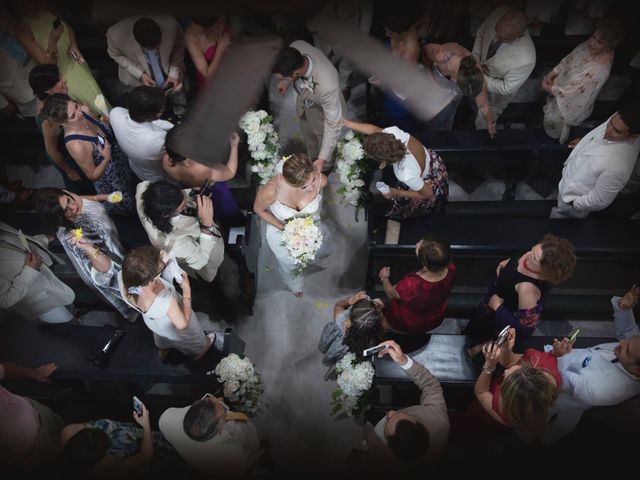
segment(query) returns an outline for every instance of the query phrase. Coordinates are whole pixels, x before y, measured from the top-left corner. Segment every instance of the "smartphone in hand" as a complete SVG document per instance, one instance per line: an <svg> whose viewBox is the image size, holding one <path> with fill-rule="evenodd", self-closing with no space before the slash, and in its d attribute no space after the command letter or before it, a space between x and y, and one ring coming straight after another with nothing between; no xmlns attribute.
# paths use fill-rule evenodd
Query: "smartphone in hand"
<svg viewBox="0 0 640 480"><path fill-rule="evenodd" d="M163 90L165 94L166 95L172 92L174 88L174 84L172 83L168 83L164 88Z"/></svg>
<svg viewBox="0 0 640 480"><path fill-rule="evenodd" d="M580 331L580 329L577 329L569 338L569 342L572 346L574 344Z"/></svg>
<svg viewBox="0 0 640 480"><path fill-rule="evenodd" d="M373 355L381 351L385 350L386 346L387 345L381 344L364 350L363 353L363 357L367 357L368 356Z"/></svg>
<svg viewBox="0 0 640 480"><path fill-rule="evenodd" d="M103 137L99 134L97 134L97 140L100 145L103 146L105 145L105 141L104 137Z"/></svg>
<svg viewBox="0 0 640 480"><path fill-rule="evenodd" d="M510 326L506 326L498 335L497 344L499 346L503 345L507 340L508 338L508 333L511 327Z"/></svg>
<svg viewBox="0 0 640 480"><path fill-rule="evenodd" d="M137 396L133 396L133 407L135 412L138 417L142 416L143 412L142 402L139 400Z"/></svg>

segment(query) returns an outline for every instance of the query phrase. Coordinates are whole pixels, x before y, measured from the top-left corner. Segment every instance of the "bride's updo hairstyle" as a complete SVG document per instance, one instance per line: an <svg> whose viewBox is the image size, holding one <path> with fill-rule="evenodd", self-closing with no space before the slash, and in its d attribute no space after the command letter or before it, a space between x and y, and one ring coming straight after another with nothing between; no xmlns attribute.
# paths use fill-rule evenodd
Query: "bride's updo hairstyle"
<svg viewBox="0 0 640 480"><path fill-rule="evenodd" d="M381 169L388 164L393 164L402 160L406 153L406 148L404 144L393 135L389 133L379 132L368 135L364 140L363 147L368 157L378 162Z"/></svg>
<svg viewBox="0 0 640 480"><path fill-rule="evenodd" d="M282 169L282 174L285 181L293 187L298 188L303 187L308 180L309 176L315 171L313 164L306 154L298 153L285 158Z"/></svg>

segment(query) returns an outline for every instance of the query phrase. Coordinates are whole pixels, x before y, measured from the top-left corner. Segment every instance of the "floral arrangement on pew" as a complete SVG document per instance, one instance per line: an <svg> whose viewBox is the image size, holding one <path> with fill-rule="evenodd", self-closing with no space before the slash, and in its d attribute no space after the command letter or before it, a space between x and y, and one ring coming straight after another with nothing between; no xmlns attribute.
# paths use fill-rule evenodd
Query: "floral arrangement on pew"
<svg viewBox="0 0 640 480"><path fill-rule="evenodd" d="M374 376L374 368L370 359L362 357L358 358L355 353L349 352L336 364L336 372L338 373L336 390L332 393L332 408L330 414L333 415L343 410L349 416L363 421L365 412L369 409L369 391L371 388Z"/></svg>
<svg viewBox="0 0 640 480"><path fill-rule="evenodd" d="M361 135L349 130L343 139L339 141L336 148L336 169L340 181L342 185L336 191L343 196L343 201L358 208L364 206L368 196L365 186L364 177L368 169L364 150L362 144L362 139Z"/></svg>
<svg viewBox="0 0 640 480"><path fill-rule="evenodd" d="M221 360L215 368L215 373L219 382L223 384L223 397L231 409L244 413L250 417L255 416L260 410L260 398L263 390L262 380L260 374L255 368L249 358L232 353Z"/></svg>
<svg viewBox="0 0 640 480"><path fill-rule="evenodd" d="M300 216L292 218L285 223L283 234L283 240L282 245L285 246L291 258L296 265L294 272L295 276L301 274L314 259L323 242L323 235L311 216Z"/></svg>
<svg viewBox="0 0 640 480"><path fill-rule="evenodd" d="M260 179L260 184L265 184L274 174L275 167L279 160L279 152L280 148L278 135L273 125L271 116L264 110L246 112L241 118L239 122L240 128L247 134L249 151L253 160L251 167L252 172L256 173Z"/></svg>

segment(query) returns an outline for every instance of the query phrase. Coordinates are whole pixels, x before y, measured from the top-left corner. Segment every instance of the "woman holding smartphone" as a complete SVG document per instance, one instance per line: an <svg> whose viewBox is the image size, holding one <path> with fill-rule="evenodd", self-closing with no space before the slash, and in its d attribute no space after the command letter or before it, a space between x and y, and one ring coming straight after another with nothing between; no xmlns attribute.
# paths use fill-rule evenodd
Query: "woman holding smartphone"
<svg viewBox="0 0 640 480"><path fill-rule="evenodd" d="M96 99L99 95L104 100L103 95L79 49L76 40L74 31L67 22L63 21L53 13L44 9L38 9L35 1L30 0L19 2L14 2L16 15L19 19L16 29L16 38L27 52L35 64L53 64L58 66L61 74L67 81L70 95L90 108L95 115L106 114L110 108L105 101L100 109L96 104Z"/></svg>
<svg viewBox="0 0 640 480"><path fill-rule="evenodd" d="M93 117L86 106L71 100L67 95L59 94L54 94L45 99L43 110L43 114L46 120L63 128L66 148L88 179L92 181L98 194L108 194L119 191L123 194L120 203L111 203L105 206L109 214L135 214L135 187L138 182L130 168L126 154L121 150L109 125Z"/></svg>

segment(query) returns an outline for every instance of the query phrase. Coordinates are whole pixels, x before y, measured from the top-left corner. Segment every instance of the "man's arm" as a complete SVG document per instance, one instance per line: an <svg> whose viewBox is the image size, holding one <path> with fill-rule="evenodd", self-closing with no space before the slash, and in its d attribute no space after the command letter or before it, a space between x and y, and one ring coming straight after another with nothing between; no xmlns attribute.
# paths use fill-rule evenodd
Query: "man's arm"
<svg viewBox="0 0 640 480"><path fill-rule="evenodd" d="M340 135L342 124L342 118L343 114L340 99L340 91L336 82L336 88L328 91L321 97L320 101L324 114L324 128L322 142L318 158L327 161L330 159Z"/></svg>
<svg viewBox="0 0 640 480"><path fill-rule="evenodd" d="M446 410L446 406L441 385L438 379L423 365L413 360L413 364L406 371L407 376L412 379L417 386L421 389L421 396L420 401L421 405L442 405Z"/></svg>
<svg viewBox="0 0 640 480"><path fill-rule="evenodd" d="M116 42L110 37L118 33L123 29L118 29L118 32L112 32L111 28L107 33L108 54L116 63L136 79L140 79L144 71L137 63L127 57L120 49Z"/></svg>
<svg viewBox="0 0 640 480"><path fill-rule="evenodd" d="M31 285L36 279L40 272L36 269L30 266L25 263L25 264L17 275L12 280L0 275L0 308L8 309L24 298L28 291Z"/></svg>
<svg viewBox="0 0 640 480"><path fill-rule="evenodd" d="M609 206L627 183L628 178L625 179L621 174L617 172L613 173L605 171L599 176L593 189L588 193L573 200L573 207L579 211L599 211Z"/></svg>
<svg viewBox="0 0 640 480"><path fill-rule="evenodd" d="M517 67L509 70L504 78L495 78L485 75L485 79L487 84L487 90L492 93L496 93L502 95L510 95L516 92L527 80L535 67L535 62Z"/></svg>
<svg viewBox="0 0 640 480"><path fill-rule="evenodd" d="M616 296L612 297L611 301L613 309L614 321L616 332L617 339L627 339L640 334L640 329L635 320L633 309L637 303L640 289L634 285L622 298Z"/></svg>
<svg viewBox="0 0 640 480"><path fill-rule="evenodd" d="M48 382L48 378L58 369L57 365L53 363L45 364L34 368L26 367L17 364L6 362L0 363L0 379L9 378L29 378L43 382Z"/></svg>

